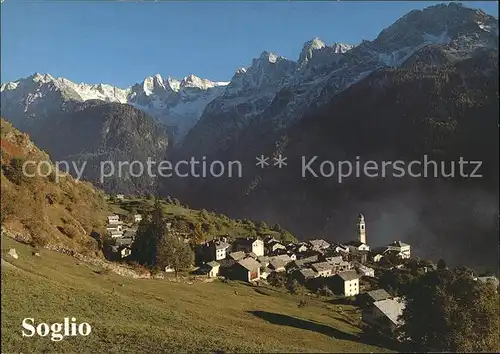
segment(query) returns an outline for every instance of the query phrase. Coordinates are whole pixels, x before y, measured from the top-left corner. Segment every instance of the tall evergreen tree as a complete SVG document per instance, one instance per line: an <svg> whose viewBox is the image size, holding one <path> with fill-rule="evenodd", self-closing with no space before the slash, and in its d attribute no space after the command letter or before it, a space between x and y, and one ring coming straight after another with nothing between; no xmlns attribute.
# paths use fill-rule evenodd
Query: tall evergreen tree
<svg viewBox="0 0 500 354"><path fill-rule="evenodd" d="M160 202L157 198L154 204L153 210L149 218L145 218L140 222L132 248L132 258L141 264L148 266L156 266L156 258L158 243L163 236L166 230L166 223L164 211Z"/></svg>

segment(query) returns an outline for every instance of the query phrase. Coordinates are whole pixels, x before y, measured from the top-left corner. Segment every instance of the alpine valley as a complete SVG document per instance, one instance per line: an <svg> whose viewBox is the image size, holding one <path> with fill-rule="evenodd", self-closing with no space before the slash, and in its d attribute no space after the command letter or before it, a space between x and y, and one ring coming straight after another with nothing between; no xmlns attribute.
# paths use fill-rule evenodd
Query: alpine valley
<svg viewBox="0 0 500 354"><path fill-rule="evenodd" d="M327 45L317 37L305 43L296 61L265 51L251 61L251 65L237 69L230 82L214 82L191 75L181 80L156 74L126 89L106 84L77 84L67 79L39 73L1 85L1 115L18 129L29 134L34 143L56 160L89 161L84 178L112 193L136 194L155 193L174 196L191 206L223 212L233 217L278 222L300 238L320 237L340 241L352 239L351 218L362 210L370 227L368 237L381 245L395 239L409 240L417 256L429 258L439 257L484 268L495 267L498 254L498 19L481 11L450 3L412 11L381 32L373 41L364 41L356 45L339 43ZM358 155L362 161L421 160L424 155L436 161L482 161L480 179L455 178L348 178L340 184L336 178L302 177L301 157L321 156L321 160L354 161ZM240 160L245 169L242 178L184 178L116 177L100 185L98 177L99 161L145 160L149 158L176 161L204 156L209 160ZM256 167L256 156L276 157L280 154L287 157L287 167L262 169Z"/></svg>

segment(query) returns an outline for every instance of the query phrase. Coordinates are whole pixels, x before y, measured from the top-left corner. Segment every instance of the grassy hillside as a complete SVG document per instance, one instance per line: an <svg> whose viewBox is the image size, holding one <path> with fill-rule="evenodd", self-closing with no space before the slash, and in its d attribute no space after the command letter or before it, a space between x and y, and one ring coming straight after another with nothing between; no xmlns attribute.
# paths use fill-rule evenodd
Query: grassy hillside
<svg viewBox="0 0 500 354"><path fill-rule="evenodd" d="M15 129L8 123L1 119L1 203L2 225L8 229L20 234L27 240L39 246L43 246L49 243L60 245L83 252L98 253L97 243L90 235L93 231L104 232L106 217L110 212L110 206L106 203L105 194L88 183L74 180L70 175L66 175L57 182L55 172L50 173L48 165L44 165L40 170L45 177L36 175L36 168L33 164L26 167L26 171L36 176L28 178L23 172L22 165L27 161L41 162L50 160L47 154L40 150L30 141L28 136Z"/></svg>
<svg viewBox="0 0 500 354"><path fill-rule="evenodd" d="M9 238L2 237L2 352L188 352L212 352L218 350L233 352L379 352L388 350L368 344L359 337L359 313L356 308L344 305L340 306L310 298L305 308L298 308L299 297L263 287L258 288L238 283L225 283L218 281L210 283L175 283L164 280L128 279L77 262L74 258L42 249L39 257L32 256L32 247L17 242ZM36 323L45 322L49 323L62 322L64 317L76 317L78 323L87 322L92 326L92 333L87 337L68 337L59 342L53 342L47 337L21 338L21 321L27 317L33 317ZM20 258L16 260L5 253L14 246Z"/></svg>
<svg viewBox="0 0 500 354"><path fill-rule="evenodd" d="M225 215L211 212L203 209L201 210L192 209L187 206L181 205L175 200L164 199L161 203L165 211L165 215L175 229L188 234L192 233L197 228L201 229L204 239L210 239L217 236L224 235L228 235L235 238L242 237L253 237L257 236L264 237L269 235L284 241L296 242L295 237L278 225L268 225L262 222L254 221L248 219L238 220L231 219ZM121 201L110 202L114 212L126 219L135 213L147 214L152 210L154 202L153 198L132 198Z"/></svg>

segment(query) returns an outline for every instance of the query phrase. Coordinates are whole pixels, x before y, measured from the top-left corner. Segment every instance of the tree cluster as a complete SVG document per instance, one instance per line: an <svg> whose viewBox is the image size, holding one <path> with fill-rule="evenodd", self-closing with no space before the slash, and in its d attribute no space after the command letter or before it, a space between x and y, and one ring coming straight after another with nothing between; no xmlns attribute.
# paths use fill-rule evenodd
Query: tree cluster
<svg viewBox="0 0 500 354"><path fill-rule="evenodd" d="M132 247L132 258L138 263L154 269L163 269L166 267L171 267L177 275L179 271L190 267L194 261L194 253L189 245L185 243L183 238L171 232L167 229L167 221L165 217L164 211L159 200L156 200L151 215L143 219L140 224Z"/></svg>
<svg viewBox="0 0 500 354"><path fill-rule="evenodd" d="M465 268L451 269L444 269L427 273L413 280L407 288L405 295L406 304L402 317L404 324L401 329L402 336L425 352L499 352L499 296L497 290L490 284L486 284L474 279L472 272Z"/></svg>

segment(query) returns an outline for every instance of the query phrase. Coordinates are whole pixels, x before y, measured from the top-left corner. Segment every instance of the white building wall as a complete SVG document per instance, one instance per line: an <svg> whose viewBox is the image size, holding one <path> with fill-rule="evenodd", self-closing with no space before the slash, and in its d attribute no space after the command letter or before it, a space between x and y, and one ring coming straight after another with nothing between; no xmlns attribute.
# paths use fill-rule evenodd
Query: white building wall
<svg viewBox="0 0 500 354"><path fill-rule="evenodd" d="M108 216L108 223L111 224L118 224L120 220L119 221L119 217L118 215L114 215L112 216Z"/></svg>
<svg viewBox="0 0 500 354"><path fill-rule="evenodd" d="M397 246L388 246L388 250L392 251L396 251L401 253L402 258L407 259L409 259L411 254L410 250L411 246L409 245L401 247Z"/></svg>
<svg viewBox="0 0 500 354"><path fill-rule="evenodd" d="M214 260L221 260L226 258L226 249L216 249L216 259Z"/></svg>
<svg viewBox="0 0 500 354"><path fill-rule="evenodd" d="M256 254L258 256L264 256L264 242L261 240L255 240L252 245L252 252Z"/></svg>
<svg viewBox="0 0 500 354"><path fill-rule="evenodd" d="M346 281L344 283L344 295L347 296L354 296L358 294L359 294L359 279L352 279L354 280Z"/></svg>

